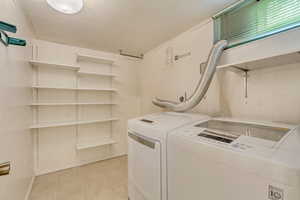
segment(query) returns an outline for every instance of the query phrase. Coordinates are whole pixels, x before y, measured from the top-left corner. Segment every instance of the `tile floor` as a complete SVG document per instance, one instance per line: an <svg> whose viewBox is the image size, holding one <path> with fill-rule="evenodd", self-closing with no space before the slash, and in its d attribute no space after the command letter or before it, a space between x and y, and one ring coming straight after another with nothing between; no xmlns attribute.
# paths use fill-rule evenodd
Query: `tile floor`
<svg viewBox="0 0 300 200"><path fill-rule="evenodd" d="M124 156L87 165L40 176L36 177L29 200L128 200L127 183L128 178L127 171L127 157Z"/></svg>

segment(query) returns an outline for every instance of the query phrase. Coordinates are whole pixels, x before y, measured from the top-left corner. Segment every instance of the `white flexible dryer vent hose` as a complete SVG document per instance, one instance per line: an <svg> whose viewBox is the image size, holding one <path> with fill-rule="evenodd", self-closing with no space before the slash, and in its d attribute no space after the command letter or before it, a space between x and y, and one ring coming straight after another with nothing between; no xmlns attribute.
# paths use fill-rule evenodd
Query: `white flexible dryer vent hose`
<svg viewBox="0 0 300 200"><path fill-rule="evenodd" d="M191 109L198 105L201 101L205 95L209 87L214 75L216 71L216 67L224 49L225 49L228 44L226 40L221 40L223 41L220 41L215 44L210 52L206 65L205 71L203 75L201 77L193 94L183 102L179 102L181 103L156 98L152 100L153 104L163 108L166 108L176 112L183 112Z"/></svg>

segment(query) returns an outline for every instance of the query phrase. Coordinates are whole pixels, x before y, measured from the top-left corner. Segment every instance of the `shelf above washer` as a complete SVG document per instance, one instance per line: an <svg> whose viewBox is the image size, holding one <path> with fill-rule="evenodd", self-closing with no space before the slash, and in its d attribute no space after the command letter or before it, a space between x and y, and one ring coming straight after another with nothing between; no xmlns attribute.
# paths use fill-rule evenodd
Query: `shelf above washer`
<svg viewBox="0 0 300 200"><path fill-rule="evenodd" d="M81 68L78 66L68 65L64 64L60 64L47 62L34 60L32 60L28 62L30 63L30 64L35 67L41 67L54 68L68 70L78 71Z"/></svg>
<svg viewBox="0 0 300 200"><path fill-rule="evenodd" d="M30 129L48 128L54 127L71 126L76 125L80 125L96 123L102 123L115 121L120 120L117 118L108 118L110 119L94 120L77 121L65 122L58 122L48 123L48 122L36 124L31 126Z"/></svg>
<svg viewBox="0 0 300 200"><path fill-rule="evenodd" d="M76 145L76 149L78 150L82 150L86 149L99 147L104 146L111 145L117 143L116 141L115 141L111 138L102 138L104 139L92 141L88 141L80 142Z"/></svg>
<svg viewBox="0 0 300 200"><path fill-rule="evenodd" d="M297 50L297 52L294 52L280 55L262 58L240 62L230 64L226 64L217 66L218 71L219 70L224 69L233 69L233 68L250 71L264 68L268 68L273 67L290 64L299 63L300 61L300 54Z"/></svg>

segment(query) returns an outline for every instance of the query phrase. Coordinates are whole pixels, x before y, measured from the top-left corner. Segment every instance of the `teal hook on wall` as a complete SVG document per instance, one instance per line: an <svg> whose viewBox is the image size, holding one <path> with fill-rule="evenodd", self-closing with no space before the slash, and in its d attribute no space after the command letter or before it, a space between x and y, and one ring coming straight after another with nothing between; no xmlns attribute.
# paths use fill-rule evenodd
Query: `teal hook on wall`
<svg viewBox="0 0 300 200"><path fill-rule="evenodd" d="M17 31L17 30L16 26L12 25L2 21L0 21L0 29L4 31L7 31L12 33L16 33Z"/></svg>
<svg viewBox="0 0 300 200"><path fill-rule="evenodd" d="M10 37L3 31L13 32L11 33L16 33L17 31L17 30L16 26L9 24L5 22L0 21L0 38L2 43L6 46L13 45L22 46L26 46L26 40L21 39L12 37Z"/></svg>

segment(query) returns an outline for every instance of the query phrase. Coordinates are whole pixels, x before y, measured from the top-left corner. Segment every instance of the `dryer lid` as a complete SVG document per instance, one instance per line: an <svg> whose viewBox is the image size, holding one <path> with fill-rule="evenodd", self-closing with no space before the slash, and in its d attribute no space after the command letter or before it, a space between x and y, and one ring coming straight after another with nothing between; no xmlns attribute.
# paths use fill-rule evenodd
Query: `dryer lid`
<svg viewBox="0 0 300 200"><path fill-rule="evenodd" d="M209 117L205 115L187 113L165 112L163 113L157 113L148 115L134 119L128 121L128 126L129 130L133 131L141 135L143 135L147 137L159 139L164 138L166 134L174 129L200 120L209 119Z"/></svg>

